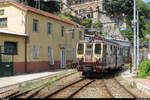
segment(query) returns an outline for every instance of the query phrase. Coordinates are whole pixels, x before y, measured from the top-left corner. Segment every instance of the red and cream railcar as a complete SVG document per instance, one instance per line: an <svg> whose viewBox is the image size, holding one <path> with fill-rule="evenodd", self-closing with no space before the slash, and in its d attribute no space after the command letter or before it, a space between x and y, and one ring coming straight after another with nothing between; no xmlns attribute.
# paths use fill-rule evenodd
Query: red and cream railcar
<svg viewBox="0 0 150 100"><path fill-rule="evenodd" d="M105 70L117 69L123 67L121 66L125 64L125 59L127 63L127 58L126 56L126 60L124 56L125 48L119 44L114 41L106 39L99 37L93 37L95 38L91 41L81 41L77 44L76 51L76 55L78 66L78 71L84 72L83 73L83 75L85 75L93 73L100 73L104 71Z"/></svg>

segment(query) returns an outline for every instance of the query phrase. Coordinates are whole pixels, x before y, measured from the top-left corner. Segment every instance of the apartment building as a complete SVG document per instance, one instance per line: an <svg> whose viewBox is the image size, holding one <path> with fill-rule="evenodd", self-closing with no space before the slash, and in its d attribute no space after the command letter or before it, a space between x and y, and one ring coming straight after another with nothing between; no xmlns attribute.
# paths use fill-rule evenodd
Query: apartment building
<svg viewBox="0 0 150 100"><path fill-rule="evenodd" d="M83 18L98 18L100 17L100 13L98 12L102 11L102 1L104 0L62 0L63 4L62 14L63 13L71 13L72 15L79 16Z"/></svg>

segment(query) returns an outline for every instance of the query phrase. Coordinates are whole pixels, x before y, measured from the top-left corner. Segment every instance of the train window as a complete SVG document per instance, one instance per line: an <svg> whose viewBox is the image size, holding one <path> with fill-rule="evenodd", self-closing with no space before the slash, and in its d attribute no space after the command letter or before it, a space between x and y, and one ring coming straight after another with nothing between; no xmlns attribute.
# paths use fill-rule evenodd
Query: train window
<svg viewBox="0 0 150 100"><path fill-rule="evenodd" d="M103 55L106 56L107 54L107 45L105 43L103 46Z"/></svg>
<svg viewBox="0 0 150 100"><path fill-rule="evenodd" d="M122 48L120 48L120 55L122 55Z"/></svg>
<svg viewBox="0 0 150 100"><path fill-rule="evenodd" d="M101 44L95 44L95 54L100 54L101 52Z"/></svg>
<svg viewBox="0 0 150 100"><path fill-rule="evenodd" d="M84 52L84 44L79 44L78 47L78 54L83 54Z"/></svg>
<svg viewBox="0 0 150 100"><path fill-rule="evenodd" d="M86 54L93 54L93 44L86 44Z"/></svg>
<svg viewBox="0 0 150 100"><path fill-rule="evenodd" d="M117 50L117 54L118 56L120 52L118 51L120 51L118 47Z"/></svg>
<svg viewBox="0 0 150 100"><path fill-rule="evenodd" d="M119 50L120 50L120 54L118 55L122 55L121 51L122 51L121 47Z"/></svg>
<svg viewBox="0 0 150 100"><path fill-rule="evenodd" d="M110 49L110 54L113 55L113 46L111 44Z"/></svg>

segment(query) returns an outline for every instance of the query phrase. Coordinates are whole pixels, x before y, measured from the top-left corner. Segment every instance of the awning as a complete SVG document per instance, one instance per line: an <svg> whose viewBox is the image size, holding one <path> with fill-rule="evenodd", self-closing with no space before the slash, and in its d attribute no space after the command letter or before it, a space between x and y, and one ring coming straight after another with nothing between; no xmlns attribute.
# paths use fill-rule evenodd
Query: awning
<svg viewBox="0 0 150 100"><path fill-rule="evenodd" d="M11 35L19 36L28 37L28 35L26 34L20 33L12 32L5 30L0 30L0 34L4 34Z"/></svg>

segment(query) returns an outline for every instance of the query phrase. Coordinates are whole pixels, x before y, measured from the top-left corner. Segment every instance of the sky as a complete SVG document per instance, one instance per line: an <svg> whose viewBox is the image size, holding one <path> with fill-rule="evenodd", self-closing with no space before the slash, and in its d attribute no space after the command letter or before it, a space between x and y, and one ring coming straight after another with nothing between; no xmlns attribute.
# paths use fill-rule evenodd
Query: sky
<svg viewBox="0 0 150 100"><path fill-rule="evenodd" d="M146 2L150 1L150 0L144 0L142 1Z"/></svg>

